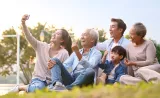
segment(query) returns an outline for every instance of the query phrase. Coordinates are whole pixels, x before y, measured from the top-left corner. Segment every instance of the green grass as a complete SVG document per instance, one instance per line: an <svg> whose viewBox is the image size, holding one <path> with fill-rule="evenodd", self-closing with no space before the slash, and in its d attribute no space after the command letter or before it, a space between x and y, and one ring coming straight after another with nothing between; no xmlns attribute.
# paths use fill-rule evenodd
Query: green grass
<svg viewBox="0 0 160 98"><path fill-rule="evenodd" d="M0 98L160 98L160 83L158 84L145 83L141 83L135 86L131 86L119 85L120 84L114 85L110 85L102 86L104 85L99 85L92 87L85 87L80 89L79 87L75 88L71 91L59 92L50 92L46 89L39 91L41 90L39 90L34 93L25 94L21 95L15 93L11 93L3 96L0 96Z"/></svg>

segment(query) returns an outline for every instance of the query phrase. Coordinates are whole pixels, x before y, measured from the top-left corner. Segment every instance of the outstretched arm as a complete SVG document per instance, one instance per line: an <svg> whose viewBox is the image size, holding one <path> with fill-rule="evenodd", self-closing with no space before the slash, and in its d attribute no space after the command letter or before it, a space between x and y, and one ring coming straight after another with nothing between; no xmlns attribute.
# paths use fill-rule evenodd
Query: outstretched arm
<svg viewBox="0 0 160 98"><path fill-rule="evenodd" d="M27 22L25 21L29 19L29 15L25 14L26 15L23 15L21 20L23 29L23 31L27 40L32 46L35 50L37 49L37 45L38 41L35 37L33 37L28 28L25 22Z"/></svg>

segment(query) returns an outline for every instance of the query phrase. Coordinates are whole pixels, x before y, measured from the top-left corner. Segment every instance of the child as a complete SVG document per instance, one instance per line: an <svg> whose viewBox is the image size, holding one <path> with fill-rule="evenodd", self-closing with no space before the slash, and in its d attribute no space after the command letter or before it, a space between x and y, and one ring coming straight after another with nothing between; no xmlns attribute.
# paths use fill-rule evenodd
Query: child
<svg viewBox="0 0 160 98"><path fill-rule="evenodd" d="M119 82L120 75L121 76L125 74L125 66L120 63L126 56L126 51L123 47L119 46L115 46L111 51L110 57L111 59L111 61L106 60L106 57L108 53L106 50L102 59L102 63L98 65L98 66L104 70L100 77L97 78L97 83L108 84L114 84L115 82Z"/></svg>

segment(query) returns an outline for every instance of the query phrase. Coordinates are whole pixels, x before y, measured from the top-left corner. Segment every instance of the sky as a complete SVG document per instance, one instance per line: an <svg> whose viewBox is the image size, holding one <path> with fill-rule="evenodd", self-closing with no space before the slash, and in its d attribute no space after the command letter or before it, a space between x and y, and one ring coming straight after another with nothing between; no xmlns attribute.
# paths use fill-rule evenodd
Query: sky
<svg viewBox="0 0 160 98"><path fill-rule="evenodd" d="M64 27L68 28L72 28L74 33L78 36L87 28L95 28L104 29L107 31L107 35L109 35L109 31L110 19L113 18L120 18L124 20L124 21L127 25L127 29L124 34L127 34L132 25L137 22L141 22L146 26L147 30L147 38L151 38L156 41L160 43L160 38L159 40L160 32L159 34L160 22L160 0L1 0L0 3L0 33L12 27L17 28L19 27L21 23L20 21L23 14L29 14L30 18L27 22L28 26L32 27L36 26L38 22L43 23L47 22L47 25L54 25L58 28Z"/></svg>

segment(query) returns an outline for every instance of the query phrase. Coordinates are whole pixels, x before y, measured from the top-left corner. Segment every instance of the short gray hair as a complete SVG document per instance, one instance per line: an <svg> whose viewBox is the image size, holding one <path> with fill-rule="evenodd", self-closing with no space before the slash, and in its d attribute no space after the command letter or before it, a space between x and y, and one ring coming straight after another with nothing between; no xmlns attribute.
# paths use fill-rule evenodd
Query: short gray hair
<svg viewBox="0 0 160 98"><path fill-rule="evenodd" d="M90 33L89 34L95 41L94 45L96 46L97 43L99 39L99 34L97 30L93 29L86 29L86 33Z"/></svg>
<svg viewBox="0 0 160 98"><path fill-rule="evenodd" d="M135 30L137 35L142 37L142 38L146 35L147 31L146 27L141 23L139 21L137 24L136 22L133 26Z"/></svg>

